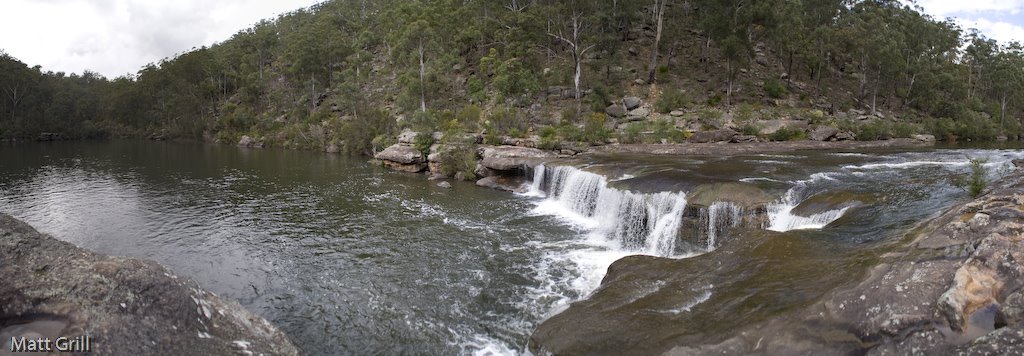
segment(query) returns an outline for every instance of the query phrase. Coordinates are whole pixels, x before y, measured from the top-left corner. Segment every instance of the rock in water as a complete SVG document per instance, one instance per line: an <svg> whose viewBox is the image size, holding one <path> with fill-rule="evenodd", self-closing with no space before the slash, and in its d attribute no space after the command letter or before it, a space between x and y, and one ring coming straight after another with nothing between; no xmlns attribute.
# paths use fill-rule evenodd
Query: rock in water
<svg viewBox="0 0 1024 356"><path fill-rule="evenodd" d="M441 188L448 189L452 188L451 184L449 182L443 181L437 184L437 186Z"/></svg>
<svg viewBox="0 0 1024 356"><path fill-rule="evenodd" d="M89 333L91 352L100 355L188 354L207 355L263 354L274 355L297 355L298 351L285 334L261 317L246 310L236 302L224 299L204 290L191 279L175 276L157 263L132 258L110 257L90 252L38 232L30 226L7 215L0 214L0 303L0 325L5 325L5 333L20 324L30 333L45 329L43 324L53 324L52 333L72 339Z"/></svg>

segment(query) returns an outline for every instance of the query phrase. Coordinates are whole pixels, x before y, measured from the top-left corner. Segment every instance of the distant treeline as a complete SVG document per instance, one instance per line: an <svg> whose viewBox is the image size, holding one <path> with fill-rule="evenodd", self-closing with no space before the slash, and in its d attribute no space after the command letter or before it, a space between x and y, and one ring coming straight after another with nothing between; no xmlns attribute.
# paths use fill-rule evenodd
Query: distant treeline
<svg viewBox="0 0 1024 356"><path fill-rule="evenodd" d="M674 0L629 1L615 0L569 1L539 0L465 1L334 0L265 20L217 45L196 49L145 67L134 75L108 79L91 72L67 75L32 67L0 52L0 138L31 138L41 132L59 132L70 137L159 134L174 137L236 139L243 134L266 137L298 147L337 142L353 153L372 148L374 138L390 135L401 125L444 126L454 120L466 127L486 122L488 111L525 108L552 86L568 88L576 114L603 109L637 80L663 89L688 88L693 100L724 108L758 99L740 73L753 72L760 56L771 60L767 72L791 90L764 88L773 92L801 91L789 99L809 108L827 100L839 107L908 113L904 117L946 119L951 134L984 120L985 137L1019 134L1024 110L1024 51L1020 43L1000 44L973 31L965 31L951 21L934 19L896 0ZM476 107L476 118L458 118L468 106Z"/></svg>

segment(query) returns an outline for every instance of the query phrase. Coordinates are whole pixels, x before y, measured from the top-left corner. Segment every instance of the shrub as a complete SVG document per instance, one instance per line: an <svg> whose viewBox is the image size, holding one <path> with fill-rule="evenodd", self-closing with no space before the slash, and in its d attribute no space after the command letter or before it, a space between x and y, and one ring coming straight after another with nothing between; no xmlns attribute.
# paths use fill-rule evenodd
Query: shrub
<svg viewBox="0 0 1024 356"><path fill-rule="evenodd" d="M736 119L741 122L748 122L754 118L754 109L753 105L746 103L741 104L737 105L733 112Z"/></svg>
<svg viewBox="0 0 1024 356"><path fill-rule="evenodd" d="M585 120L582 132L582 136L580 141L587 142L594 144L604 144L610 138L610 131L606 128L607 116L602 113L594 113Z"/></svg>
<svg viewBox="0 0 1024 356"><path fill-rule="evenodd" d="M707 99L706 103L710 106L716 106L720 104L724 99L722 95L717 93L715 95Z"/></svg>
<svg viewBox="0 0 1024 356"><path fill-rule="evenodd" d="M476 152L474 139L470 136L465 134L465 129L455 120L448 124L441 141L441 149L439 153L439 162L440 174L451 177L461 172L465 180L474 180L477 178L475 174L476 164Z"/></svg>
<svg viewBox="0 0 1024 356"><path fill-rule="evenodd" d="M458 123L460 125L466 130L473 131L477 131L482 113L482 109L478 106L473 104L467 104L461 108L455 116Z"/></svg>
<svg viewBox="0 0 1024 356"><path fill-rule="evenodd" d="M643 123L638 122L634 122L627 125L625 129L619 134L619 143L629 144L642 143L642 132L644 128Z"/></svg>
<svg viewBox="0 0 1024 356"><path fill-rule="evenodd" d="M771 134L770 139L774 141L789 141L802 140L806 138L806 133L804 130L797 128L793 128L783 127Z"/></svg>
<svg viewBox="0 0 1024 356"><path fill-rule="evenodd" d="M763 88L768 95L772 98L778 99L783 97L786 93L786 89L784 84L778 79L772 78L764 82Z"/></svg>
<svg viewBox="0 0 1024 356"><path fill-rule="evenodd" d="M868 141L873 140L888 139L892 137L889 125L885 122L879 120L871 123L860 125L855 132L857 140L861 140Z"/></svg>
<svg viewBox="0 0 1024 356"><path fill-rule="evenodd" d="M420 132L415 136L413 145L417 150L421 152L425 155L430 153L430 148L434 143L433 135L429 132Z"/></svg>
<svg viewBox="0 0 1024 356"><path fill-rule="evenodd" d="M751 135L756 136L760 134L761 128L757 125L749 122L740 128L740 133L744 135Z"/></svg>
<svg viewBox="0 0 1024 356"><path fill-rule="evenodd" d="M651 143L659 143L663 140L671 143L684 141L686 138L684 133L676 128L673 121L667 119L655 121L653 124L653 132L648 141Z"/></svg>
<svg viewBox="0 0 1024 356"><path fill-rule="evenodd" d="M683 91L672 89L674 90L666 90L658 99L655 104L656 111L663 113L668 113L675 109L685 107L691 104L689 98Z"/></svg>
<svg viewBox="0 0 1024 356"><path fill-rule="evenodd" d="M952 179L954 184L962 189L973 197L977 197L983 193L989 183L988 178L988 169L985 165L988 161L988 159L982 158L969 158L970 166L970 173L966 175L956 176Z"/></svg>
<svg viewBox="0 0 1024 356"><path fill-rule="evenodd" d="M504 107L497 107L488 115L488 119L485 123L488 135L506 135L517 132L522 133L527 131L528 127L526 120L519 111L512 108Z"/></svg>
<svg viewBox="0 0 1024 356"><path fill-rule="evenodd" d="M723 123L722 120L723 115L722 111L716 109L710 108L706 108L700 110L697 114L698 119L706 126L716 128L721 127Z"/></svg>
<svg viewBox="0 0 1024 356"><path fill-rule="evenodd" d="M538 144L538 148L548 150L554 150L560 148L560 143L558 139L557 131L554 127L546 126L539 130L539 134L540 140Z"/></svg>

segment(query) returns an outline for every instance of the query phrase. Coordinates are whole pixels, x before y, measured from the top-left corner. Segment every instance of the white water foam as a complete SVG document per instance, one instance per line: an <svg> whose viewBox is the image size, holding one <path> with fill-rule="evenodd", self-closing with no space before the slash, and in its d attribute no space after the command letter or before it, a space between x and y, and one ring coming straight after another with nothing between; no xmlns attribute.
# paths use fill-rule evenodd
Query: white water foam
<svg viewBox="0 0 1024 356"><path fill-rule="evenodd" d="M781 201L768 205L767 210L769 223L767 229L772 231L783 232L794 230L811 229L820 229L837 220L845 214L848 208L835 209L808 216L793 215L792 211L800 202L798 194L810 184L819 181L827 180L836 181L832 176L838 174L834 172L819 172L811 175L809 179L794 182L794 186L787 191Z"/></svg>
<svg viewBox="0 0 1024 356"><path fill-rule="evenodd" d="M717 247L717 239L727 228L739 226L741 220L742 208L730 202L715 202L707 209L708 219L708 241L707 250L710 251Z"/></svg>
<svg viewBox="0 0 1024 356"><path fill-rule="evenodd" d="M538 204L535 213L556 216L583 230L617 244L616 248L630 253L669 257L677 255L676 242L686 202L685 194L680 192L638 193L610 188L605 177L571 167L547 167L539 164L535 169L534 181L530 190L546 192L547 199Z"/></svg>

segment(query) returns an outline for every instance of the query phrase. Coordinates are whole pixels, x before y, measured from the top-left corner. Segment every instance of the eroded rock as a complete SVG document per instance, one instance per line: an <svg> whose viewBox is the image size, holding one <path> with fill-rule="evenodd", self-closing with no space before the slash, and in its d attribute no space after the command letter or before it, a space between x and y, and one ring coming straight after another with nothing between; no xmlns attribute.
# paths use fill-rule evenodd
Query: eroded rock
<svg viewBox="0 0 1024 356"><path fill-rule="evenodd" d="M87 251L70 244L39 233L31 227L7 215L0 214L0 303L0 326L24 325L22 332L36 332L44 321L54 323L51 332L70 338L90 334L93 353L123 355L166 354L233 355L245 350L250 354L297 355L298 351L285 335L264 319L244 309L236 302L224 299L203 289L191 279L176 276L157 263L131 258L109 257Z"/></svg>

